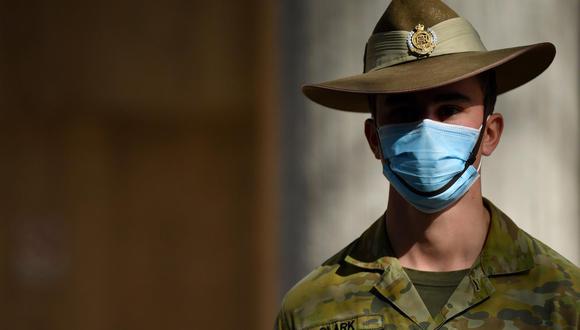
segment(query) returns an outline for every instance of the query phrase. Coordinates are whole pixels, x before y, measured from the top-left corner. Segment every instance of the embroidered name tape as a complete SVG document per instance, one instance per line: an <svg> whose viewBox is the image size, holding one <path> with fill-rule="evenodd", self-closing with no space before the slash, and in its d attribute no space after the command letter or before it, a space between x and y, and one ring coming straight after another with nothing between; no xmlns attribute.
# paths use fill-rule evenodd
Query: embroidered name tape
<svg viewBox="0 0 580 330"><path fill-rule="evenodd" d="M383 329L383 319L381 315L361 315L346 319L329 321L325 323L319 325L306 328L306 330L376 330Z"/></svg>

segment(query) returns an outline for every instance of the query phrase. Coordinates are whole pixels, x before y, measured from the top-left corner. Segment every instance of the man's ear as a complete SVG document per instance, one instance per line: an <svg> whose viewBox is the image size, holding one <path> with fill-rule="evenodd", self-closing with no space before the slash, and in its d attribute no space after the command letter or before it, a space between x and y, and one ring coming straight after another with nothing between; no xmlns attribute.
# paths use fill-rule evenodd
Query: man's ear
<svg viewBox="0 0 580 330"><path fill-rule="evenodd" d="M377 128L374 119L370 118L369 118L365 120L364 130L366 138L371 150L373 153L376 159L381 159L380 155L379 146L379 139L377 131Z"/></svg>
<svg viewBox="0 0 580 330"><path fill-rule="evenodd" d="M503 130L504 126L504 122L503 117L500 113L494 113L489 116L485 130L481 148L481 153L486 156L490 156L493 152L499 143Z"/></svg>

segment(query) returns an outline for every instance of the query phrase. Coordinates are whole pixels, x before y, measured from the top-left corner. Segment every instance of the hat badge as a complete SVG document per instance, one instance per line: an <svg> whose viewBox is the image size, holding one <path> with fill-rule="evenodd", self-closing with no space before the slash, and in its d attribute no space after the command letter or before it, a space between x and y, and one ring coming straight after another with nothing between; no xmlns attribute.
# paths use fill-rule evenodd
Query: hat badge
<svg viewBox="0 0 580 330"><path fill-rule="evenodd" d="M419 58L428 56L434 49L437 43L437 37L433 30L429 28L425 29L424 25L418 23L413 30L409 32L407 39L407 46L411 54Z"/></svg>

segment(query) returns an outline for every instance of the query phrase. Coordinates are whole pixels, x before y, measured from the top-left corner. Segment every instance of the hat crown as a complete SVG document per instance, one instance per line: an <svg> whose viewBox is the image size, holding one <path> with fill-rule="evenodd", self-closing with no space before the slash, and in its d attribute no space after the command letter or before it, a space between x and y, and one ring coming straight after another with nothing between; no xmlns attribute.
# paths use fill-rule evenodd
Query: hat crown
<svg viewBox="0 0 580 330"><path fill-rule="evenodd" d="M368 72L403 63L438 56L466 52L487 51L474 27L467 21L440 0L393 0L389 5L377 24L366 45L363 60L364 67L363 72Z"/></svg>
<svg viewBox="0 0 580 330"><path fill-rule="evenodd" d="M313 101L330 108L358 112L370 112L369 95L404 93L422 91L459 81L493 69L496 73L498 95L528 82L545 70L553 60L555 53L554 45L546 43L487 51L474 27L440 0L392 0L377 24L365 47L364 73L318 84L306 84L302 89L305 95Z"/></svg>
<svg viewBox="0 0 580 330"><path fill-rule="evenodd" d="M432 26L449 19L458 17L458 14L440 0L393 0L389 5L373 30L373 34L395 31L411 31L418 23L422 24L426 27Z"/></svg>

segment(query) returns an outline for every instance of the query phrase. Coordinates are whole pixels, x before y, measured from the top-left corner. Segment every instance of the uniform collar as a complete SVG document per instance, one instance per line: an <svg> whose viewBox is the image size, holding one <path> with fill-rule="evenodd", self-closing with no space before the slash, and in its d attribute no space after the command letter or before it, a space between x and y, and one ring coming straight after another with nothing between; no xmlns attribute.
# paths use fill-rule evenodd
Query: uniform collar
<svg viewBox="0 0 580 330"><path fill-rule="evenodd" d="M505 214L488 200L484 198L484 203L491 214L491 224L485 244L480 257L482 267L487 275L504 275L522 272L529 270L534 266L532 247L533 243L529 235L522 230Z"/></svg>
<svg viewBox="0 0 580 330"><path fill-rule="evenodd" d="M415 288L394 254L387 234L386 223L384 215L380 218L352 244L347 248L344 259L345 262L367 271L380 272L381 276L374 285L373 289L379 296L388 301L417 325L424 329L437 329L448 320L486 299L496 290L488 277L495 275L504 275L522 272L531 269L533 265L533 257L531 251L531 239L521 230L502 212L485 198L483 202L490 212L491 216L490 226L484 247L478 259L450 297L448 302L438 314L432 317Z"/></svg>
<svg viewBox="0 0 580 330"><path fill-rule="evenodd" d="M490 276L511 274L526 271L533 267L532 243L530 238L526 233L516 226L514 222L490 201L484 198L483 203L490 212L491 216L490 226L486 240L478 261L486 275ZM387 234L385 216L384 214L352 244L344 260L357 267L372 270L383 270L395 265L400 267L392 248Z"/></svg>

